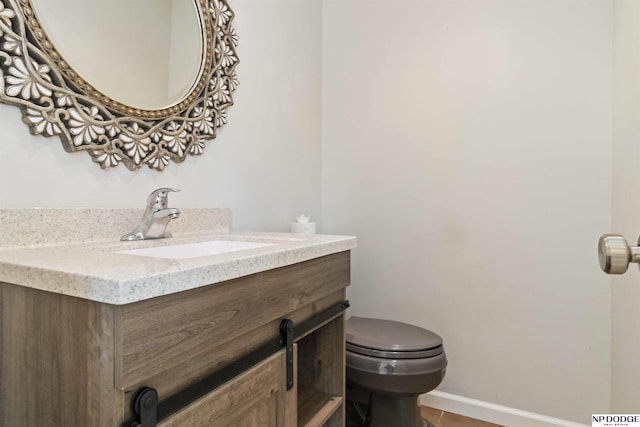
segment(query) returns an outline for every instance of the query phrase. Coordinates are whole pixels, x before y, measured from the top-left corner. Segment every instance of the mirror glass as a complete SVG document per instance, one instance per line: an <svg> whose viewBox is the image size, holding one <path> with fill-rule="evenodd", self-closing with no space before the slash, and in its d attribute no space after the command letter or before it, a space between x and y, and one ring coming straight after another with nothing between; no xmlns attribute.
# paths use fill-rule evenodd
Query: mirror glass
<svg viewBox="0 0 640 427"><path fill-rule="evenodd" d="M201 70L204 40L197 8L194 0L32 0L32 4L45 32L56 48L73 69L85 80L104 94L115 100L132 107L149 110L161 109L178 102L186 96L197 81Z"/></svg>

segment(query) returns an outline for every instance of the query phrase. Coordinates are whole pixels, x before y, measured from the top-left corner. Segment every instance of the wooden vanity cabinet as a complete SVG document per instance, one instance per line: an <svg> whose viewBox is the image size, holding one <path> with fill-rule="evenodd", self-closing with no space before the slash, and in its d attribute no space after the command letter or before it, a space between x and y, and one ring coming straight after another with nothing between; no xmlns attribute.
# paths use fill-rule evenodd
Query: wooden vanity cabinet
<svg viewBox="0 0 640 427"><path fill-rule="evenodd" d="M285 350L281 351L252 367L237 377L212 391L184 409L173 414L168 418L157 425L161 427L204 426L272 426L283 427L296 425L295 415L296 411L295 390L287 392L286 385Z"/></svg>
<svg viewBox="0 0 640 427"><path fill-rule="evenodd" d="M0 284L0 426L67 426L72 425L121 426L132 417L131 399L141 387L151 387L158 391L160 403L215 373L223 372L232 364L280 335L280 322L286 318L300 325L344 301L350 266L349 250L299 263L195 289L120 306L111 305L4 283ZM344 314L339 312L307 331L296 331L294 387L287 391L285 352L280 350L249 367L243 372L161 420L157 426L324 426L344 426Z"/></svg>

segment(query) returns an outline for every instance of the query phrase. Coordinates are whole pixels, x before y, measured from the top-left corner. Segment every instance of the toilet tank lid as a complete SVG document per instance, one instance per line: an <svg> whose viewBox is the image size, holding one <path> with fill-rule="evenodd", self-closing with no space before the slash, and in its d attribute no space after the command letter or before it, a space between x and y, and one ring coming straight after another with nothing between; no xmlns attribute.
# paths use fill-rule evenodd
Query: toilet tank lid
<svg viewBox="0 0 640 427"><path fill-rule="evenodd" d="M442 345L442 338L436 334L428 330L409 324L387 320L358 317L353 316L348 319L346 323L346 341L357 346L380 350L397 351L414 351L431 349Z"/></svg>

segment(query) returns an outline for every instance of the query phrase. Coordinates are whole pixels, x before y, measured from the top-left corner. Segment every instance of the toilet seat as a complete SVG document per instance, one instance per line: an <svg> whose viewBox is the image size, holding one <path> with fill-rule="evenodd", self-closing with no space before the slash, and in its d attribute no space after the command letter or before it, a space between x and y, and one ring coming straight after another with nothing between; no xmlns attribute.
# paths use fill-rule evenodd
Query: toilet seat
<svg viewBox="0 0 640 427"><path fill-rule="evenodd" d="M353 316L346 321L346 349L350 352L371 357L387 359L418 359L434 357L444 353L442 338L431 331L412 325L395 321L357 317Z"/></svg>
<svg viewBox="0 0 640 427"><path fill-rule="evenodd" d="M403 351L386 351L357 346L347 342L346 346L346 350L357 354L373 357L387 359L418 359L434 357L440 354L444 351L442 346L431 349L413 352Z"/></svg>

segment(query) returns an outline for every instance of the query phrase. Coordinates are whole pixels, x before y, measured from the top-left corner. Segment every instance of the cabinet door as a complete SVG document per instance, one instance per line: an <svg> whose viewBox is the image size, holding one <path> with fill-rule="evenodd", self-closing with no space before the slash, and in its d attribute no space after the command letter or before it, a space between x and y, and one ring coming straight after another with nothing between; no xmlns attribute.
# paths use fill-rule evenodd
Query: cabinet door
<svg viewBox="0 0 640 427"><path fill-rule="evenodd" d="M285 352L282 350L223 385L160 423L158 427L181 426L254 427L293 427L297 424L296 411L296 389L286 390L286 379Z"/></svg>

